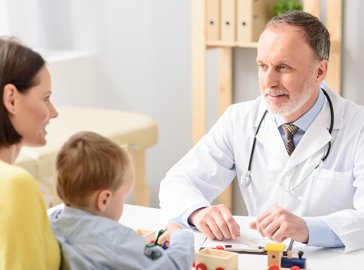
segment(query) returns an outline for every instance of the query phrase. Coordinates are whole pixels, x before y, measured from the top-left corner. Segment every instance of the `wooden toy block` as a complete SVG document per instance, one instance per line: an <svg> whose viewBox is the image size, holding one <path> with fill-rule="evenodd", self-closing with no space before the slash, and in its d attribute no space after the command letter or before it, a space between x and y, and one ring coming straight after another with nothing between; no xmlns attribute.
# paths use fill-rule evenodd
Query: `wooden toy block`
<svg viewBox="0 0 364 270"><path fill-rule="evenodd" d="M268 267L275 265L280 266L281 262L281 257L282 259L284 248L285 250L285 246L284 244L272 243L268 243L267 245L266 243L265 250L267 251L268 261Z"/></svg>
<svg viewBox="0 0 364 270"><path fill-rule="evenodd" d="M237 253L221 250L206 248L195 254L195 269L198 270L238 270L238 255Z"/></svg>
<svg viewBox="0 0 364 270"><path fill-rule="evenodd" d="M267 270L305 270L306 268L306 259L302 257L304 252L300 251L298 253L298 257L292 257L292 252L288 253L288 256L283 256L283 252L285 248L285 244L273 243L268 243L265 247L265 249L267 253L268 261L268 265Z"/></svg>

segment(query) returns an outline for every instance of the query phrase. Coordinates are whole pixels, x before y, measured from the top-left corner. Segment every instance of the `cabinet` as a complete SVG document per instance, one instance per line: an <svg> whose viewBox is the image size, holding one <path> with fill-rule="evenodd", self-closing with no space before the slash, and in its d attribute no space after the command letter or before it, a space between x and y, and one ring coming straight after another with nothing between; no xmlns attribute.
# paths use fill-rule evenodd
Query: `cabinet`
<svg viewBox="0 0 364 270"><path fill-rule="evenodd" d="M192 10L192 126L192 140L195 144L206 132L206 54L207 50L212 49L218 50L218 113L222 114L225 110L232 102L232 76L233 72L232 67L232 52L234 48L256 48L257 42L245 42L238 36L236 18L241 10L239 4L243 0L191 0ZM341 82L341 54L342 8L342 0L330 0L326 1L326 12L321 12L326 14L326 24L331 36L330 62L326 80L335 90L339 91ZM321 0L303 0L304 10L320 18L321 10ZM232 209L232 189L230 185L219 198L219 201ZM220 33L224 27L230 26L231 32L224 29L224 34ZM252 3L258 0L251 0ZM207 11L207 4L209 7Z"/></svg>

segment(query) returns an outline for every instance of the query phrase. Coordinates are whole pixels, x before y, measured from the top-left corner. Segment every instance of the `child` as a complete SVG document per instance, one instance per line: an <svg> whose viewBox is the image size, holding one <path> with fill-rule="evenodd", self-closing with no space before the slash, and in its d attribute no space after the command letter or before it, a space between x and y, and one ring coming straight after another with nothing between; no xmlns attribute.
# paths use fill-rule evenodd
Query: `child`
<svg viewBox="0 0 364 270"><path fill-rule="evenodd" d="M57 157L56 165L57 175L57 193L65 204L64 209L52 214L51 220L54 233L61 246L63 255L63 269L191 269L194 257L193 233L182 230L177 230L172 233L169 248L165 250L159 247L154 247L153 255L158 254L154 260L145 254L145 241L143 237L138 235L132 230L118 223L122 213L124 201L133 184L134 174L132 162L128 154L116 144L110 140L92 132L81 132L74 135L64 144ZM174 223L169 227L176 227Z"/></svg>

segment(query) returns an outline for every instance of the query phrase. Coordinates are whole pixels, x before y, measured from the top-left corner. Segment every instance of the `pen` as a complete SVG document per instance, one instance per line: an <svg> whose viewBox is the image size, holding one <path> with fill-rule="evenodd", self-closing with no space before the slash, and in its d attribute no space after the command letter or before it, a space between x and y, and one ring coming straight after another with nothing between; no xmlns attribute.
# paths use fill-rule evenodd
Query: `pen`
<svg viewBox="0 0 364 270"><path fill-rule="evenodd" d="M263 247L262 246L258 246L255 248L250 248L245 246L239 245L219 245L221 246L216 246L215 249L223 250L228 251L240 253L244 253L259 254L265 253L265 251Z"/></svg>
<svg viewBox="0 0 364 270"><path fill-rule="evenodd" d="M295 240L291 239L287 250L292 250L294 242L294 241Z"/></svg>
<svg viewBox="0 0 364 270"><path fill-rule="evenodd" d="M291 239L289 244L287 250L283 252L284 257L285 256L289 256L289 254L293 254L290 252L292 252L293 244L294 244L294 240L292 239Z"/></svg>

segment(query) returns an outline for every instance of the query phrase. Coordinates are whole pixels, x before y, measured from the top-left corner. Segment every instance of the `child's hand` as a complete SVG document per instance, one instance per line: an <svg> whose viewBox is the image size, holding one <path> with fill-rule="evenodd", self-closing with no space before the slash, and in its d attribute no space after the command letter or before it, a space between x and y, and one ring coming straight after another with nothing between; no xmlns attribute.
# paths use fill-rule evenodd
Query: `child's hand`
<svg viewBox="0 0 364 270"><path fill-rule="evenodd" d="M171 233L174 231L181 229L181 226L175 223L172 223L168 224L164 233L159 237L158 242L157 244L161 245L165 243L169 243Z"/></svg>

